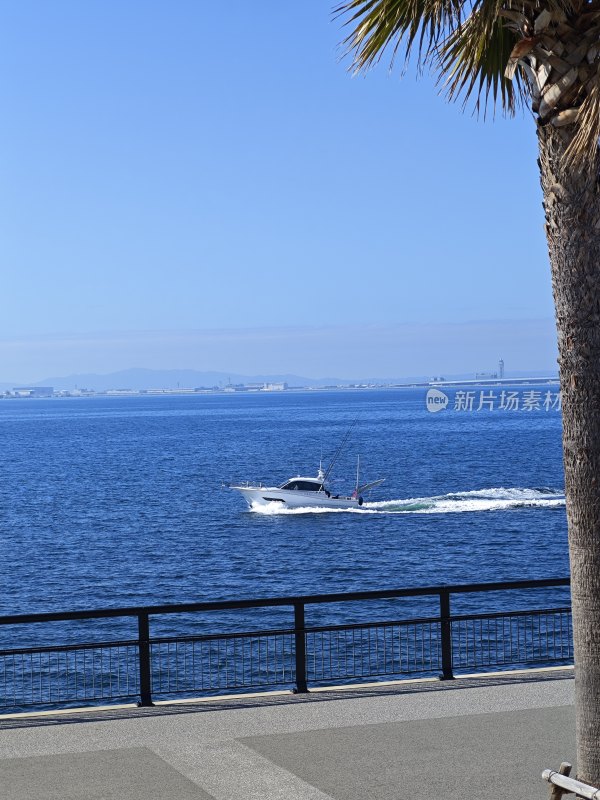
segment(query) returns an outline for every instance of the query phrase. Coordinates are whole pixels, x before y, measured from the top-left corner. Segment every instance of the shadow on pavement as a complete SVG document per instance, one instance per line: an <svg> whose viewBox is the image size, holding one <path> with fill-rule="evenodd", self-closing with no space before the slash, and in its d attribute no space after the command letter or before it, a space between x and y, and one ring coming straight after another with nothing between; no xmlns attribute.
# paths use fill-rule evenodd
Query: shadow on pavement
<svg viewBox="0 0 600 800"><path fill-rule="evenodd" d="M252 697L202 699L202 701L178 702L150 707L121 707L96 709L92 706L83 712L37 715L16 718L4 719L0 716L0 730L38 727L152 717L174 716L182 714L193 714L296 704L332 702L342 700L388 696L398 696L437 692L459 691L463 689L483 688L493 686L572 680L574 676L572 668L545 673L532 671L530 673L485 675L444 681L410 682L389 685L341 688L303 694L256 695Z"/></svg>

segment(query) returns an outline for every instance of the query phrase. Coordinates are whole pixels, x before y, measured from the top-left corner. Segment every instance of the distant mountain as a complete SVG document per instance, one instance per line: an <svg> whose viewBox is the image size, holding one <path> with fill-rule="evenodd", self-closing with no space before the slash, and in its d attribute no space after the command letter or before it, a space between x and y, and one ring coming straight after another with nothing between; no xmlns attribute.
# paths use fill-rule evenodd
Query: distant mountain
<svg viewBox="0 0 600 800"><path fill-rule="evenodd" d="M174 389L179 388L222 387L230 383L235 384L286 382L290 386L311 386L348 385L354 381L332 378L315 379L289 374L240 375L236 373L218 372L203 372L192 370L158 370L135 368L107 374L77 374L59 377L49 377L35 384L52 386L57 389L91 389L97 391L105 391L115 389L128 389L135 390L153 388L161 388Z"/></svg>

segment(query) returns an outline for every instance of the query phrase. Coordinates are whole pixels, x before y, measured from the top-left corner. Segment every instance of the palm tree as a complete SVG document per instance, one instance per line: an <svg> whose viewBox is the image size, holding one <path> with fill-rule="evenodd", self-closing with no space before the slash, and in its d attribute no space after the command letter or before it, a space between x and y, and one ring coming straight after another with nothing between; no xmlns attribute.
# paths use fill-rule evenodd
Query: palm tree
<svg viewBox="0 0 600 800"><path fill-rule="evenodd" d="M366 71L389 53L392 63L399 55L406 61L414 50L419 67L433 69L450 98L473 99L479 112L492 102L511 115L520 105L531 108L537 124L540 172L557 323L563 416L563 446L571 570L574 637L578 776L581 780L600 787L600 160L598 147L600 132L600 0L346 0L336 10L350 30L345 43L356 71Z"/></svg>

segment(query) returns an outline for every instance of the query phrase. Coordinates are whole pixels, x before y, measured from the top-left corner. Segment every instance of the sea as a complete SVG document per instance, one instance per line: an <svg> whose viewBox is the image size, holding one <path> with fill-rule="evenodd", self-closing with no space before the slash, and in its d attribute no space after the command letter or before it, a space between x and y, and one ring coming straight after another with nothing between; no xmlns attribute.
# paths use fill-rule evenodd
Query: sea
<svg viewBox="0 0 600 800"><path fill-rule="evenodd" d="M510 387L520 402L509 404L497 386L446 390L449 405L433 414L427 407L425 388L359 389L152 396L0 400L0 615L385 589L567 576L568 561L558 386ZM360 455L361 483L386 478L359 510L250 510L228 483L249 480L277 486L293 475L315 475L321 458L326 466L355 419L352 435L331 472L334 490L350 494L356 481L356 459ZM555 604L557 591L512 595L457 597L458 610L494 610L520 603ZM55 622L48 626L29 626L26 634L11 627L10 642L65 643L82 635L79 624ZM195 630L214 631L244 625L278 625L282 611L265 609L251 623L238 612L221 612L194 620ZM356 621L373 612L374 606L339 604L313 610L310 621ZM383 602L375 609L380 615L422 615L432 610L423 598L390 608ZM85 629L85 641L115 633L126 636L129 622L110 620ZM161 620L161 631L189 630L189 623L178 617Z"/></svg>

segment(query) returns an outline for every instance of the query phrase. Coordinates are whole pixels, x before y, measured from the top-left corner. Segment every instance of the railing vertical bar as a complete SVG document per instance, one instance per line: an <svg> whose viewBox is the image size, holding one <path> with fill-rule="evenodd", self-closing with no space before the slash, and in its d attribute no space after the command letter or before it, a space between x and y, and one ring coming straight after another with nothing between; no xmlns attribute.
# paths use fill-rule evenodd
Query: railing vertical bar
<svg viewBox="0 0 600 800"><path fill-rule="evenodd" d="M197 659L197 646L201 644L201 643L195 640L190 644L192 644L191 655L191 666L190 664L191 671L190 684L190 688L197 690L201 689L201 683L198 682Z"/></svg>
<svg viewBox="0 0 600 800"><path fill-rule="evenodd" d="M375 671L378 672L379 658L379 637L381 628L379 626L375 626L373 630L375 638ZM371 668L370 669L370 674L374 674Z"/></svg>
<svg viewBox="0 0 600 800"><path fill-rule="evenodd" d="M205 657L204 652L204 642L200 640L200 686L202 691L204 691L206 687L205 685L204 676Z"/></svg>
<svg viewBox="0 0 600 800"><path fill-rule="evenodd" d="M390 648L393 640L392 637L392 629L388 626L384 626L383 631L383 637L382 641L383 645L383 667L384 671L383 674L386 675L393 673L393 657L390 662Z"/></svg>
<svg viewBox="0 0 600 800"><path fill-rule="evenodd" d="M265 638L265 674L268 682L269 678L270 670L269 641L270 637L267 635Z"/></svg>
<svg viewBox="0 0 600 800"><path fill-rule="evenodd" d="M560 648L561 660L563 657L563 644L564 640L563 625L563 615L562 612L559 616L559 628L560 644Z"/></svg>
<svg viewBox="0 0 600 800"><path fill-rule="evenodd" d="M141 612L138 616L138 646L139 674L140 706L145 707L152 706L150 659L150 646L149 615Z"/></svg>
<svg viewBox="0 0 600 800"><path fill-rule="evenodd" d="M450 592L447 590L442 590L439 595L440 605L441 639L442 663L442 669L441 680L449 680L454 679L452 661L452 625L450 619Z"/></svg>
<svg viewBox="0 0 600 800"><path fill-rule="evenodd" d="M332 663L332 649L333 647L332 642L333 640L331 635L328 636L329 658L329 674L328 676L330 680L331 680L333 672Z"/></svg>
<svg viewBox="0 0 600 800"><path fill-rule="evenodd" d="M347 677L348 675L348 641L347 643L348 635L347 637L348 631L344 629L344 637L343 635L344 643L344 676Z"/></svg>
<svg viewBox="0 0 600 800"><path fill-rule="evenodd" d="M306 670L306 643L305 620L305 610L304 603L297 601L294 605L294 624L295 646L295 668L296 680L295 693L304 693L308 692Z"/></svg>

